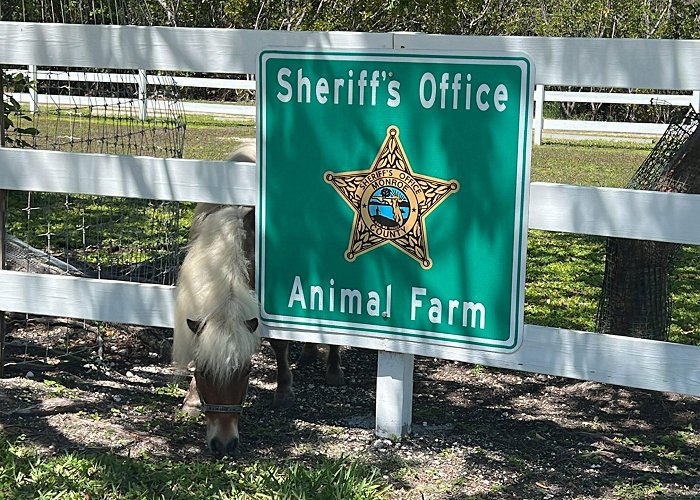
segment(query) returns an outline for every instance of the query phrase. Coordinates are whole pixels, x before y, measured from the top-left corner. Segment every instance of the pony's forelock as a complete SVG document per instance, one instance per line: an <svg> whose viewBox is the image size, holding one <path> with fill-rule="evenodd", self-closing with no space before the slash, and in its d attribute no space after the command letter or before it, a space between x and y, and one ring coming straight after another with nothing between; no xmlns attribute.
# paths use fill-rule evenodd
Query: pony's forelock
<svg viewBox="0 0 700 500"><path fill-rule="evenodd" d="M259 350L261 339L257 332L249 332L245 321L257 316L257 301L253 295L249 293L248 297L238 296L221 305L222 310L214 311L209 317L205 318L194 348L193 357L196 369L204 371L219 385L224 385L238 372L244 369L250 362L252 356Z"/></svg>

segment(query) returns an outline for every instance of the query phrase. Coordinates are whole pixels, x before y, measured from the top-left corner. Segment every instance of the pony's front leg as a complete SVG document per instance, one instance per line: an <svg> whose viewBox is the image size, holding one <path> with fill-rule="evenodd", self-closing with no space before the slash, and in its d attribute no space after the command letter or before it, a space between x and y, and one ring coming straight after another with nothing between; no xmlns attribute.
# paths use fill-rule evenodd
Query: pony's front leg
<svg viewBox="0 0 700 500"><path fill-rule="evenodd" d="M277 367L277 385L273 402L273 407L282 407L291 405L294 400L293 381L293 377L288 358L289 346L289 341L273 339L268 340L275 354Z"/></svg>

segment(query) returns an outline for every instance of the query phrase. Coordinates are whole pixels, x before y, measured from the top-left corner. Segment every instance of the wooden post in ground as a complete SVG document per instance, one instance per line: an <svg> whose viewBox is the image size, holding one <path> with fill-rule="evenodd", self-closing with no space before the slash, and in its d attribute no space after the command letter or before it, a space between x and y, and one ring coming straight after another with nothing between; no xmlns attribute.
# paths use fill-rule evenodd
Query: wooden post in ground
<svg viewBox="0 0 700 500"><path fill-rule="evenodd" d="M6 247L6 219L7 191L0 188L0 269L5 269L6 265L5 259ZM0 147L4 147L5 143L4 97L4 74L2 68L0 70ZM0 311L0 377L4 377L5 347L6 320L4 311Z"/></svg>

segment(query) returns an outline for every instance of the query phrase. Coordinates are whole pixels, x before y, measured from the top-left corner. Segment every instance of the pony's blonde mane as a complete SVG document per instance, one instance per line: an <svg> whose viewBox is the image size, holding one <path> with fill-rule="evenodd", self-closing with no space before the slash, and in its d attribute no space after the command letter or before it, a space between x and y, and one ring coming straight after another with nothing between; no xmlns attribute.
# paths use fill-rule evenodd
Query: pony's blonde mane
<svg viewBox="0 0 700 500"><path fill-rule="evenodd" d="M246 236L242 218L252 209L243 207L203 205L198 205L191 232L192 237L186 257L180 269L176 291L176 303L173 354L173 361L184 367L193 361L197 370L205 370L217 383L225 384L235 373L249 363L252 356L260 348L260 336L247 330L245 321L257 317L259 309L255 294L248 285L248 261L244 251L243 242ZM200 322L201 328L197 336L188 328L187 319Z"/></svg>

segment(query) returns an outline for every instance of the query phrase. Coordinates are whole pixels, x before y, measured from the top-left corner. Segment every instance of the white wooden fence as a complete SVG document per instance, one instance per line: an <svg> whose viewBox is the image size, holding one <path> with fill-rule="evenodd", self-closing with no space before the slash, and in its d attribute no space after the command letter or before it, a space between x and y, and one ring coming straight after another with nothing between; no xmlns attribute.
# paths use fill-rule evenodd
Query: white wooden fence
<svg viewBox="0 0 700 500"><path fill-rule="evenodd" d="M568 102L628 104L670 106L691 106L700 113L700 90L682 94L647 94L615 92L585 92L545 90L545 86L541 84L536 87L534 96L535 116L533 123L534 134L533 138L534 144L541 145L544 131L620 134L643 134L661 136L666 129L667 123L616 122L581 120L545 119L543 113L544 102ZM35 65L29 65L26 70L16 69L9 73L23 73L32 81L46 80L67 81L115 82L137 84L139 89L140 116L144 120L147 116L147 110L156 108L156 104L148 98L147 85L163 85L163 78L155 75L147 75L146 70L139 70L137 74L128 74L39 71ZM255 91L256 84L255 80L191 77L172 77L172 82L181 87L211 88ZM256 110L255 106L226 103L182 101L184 112L193 113L246 116L255 119ZM17 93L12 96L19 102L29 104L30 111L34 111L39 105L68 104L82 106L94 103L94 98L88 97L41 94L31 89L25 93Z"/></svg>
<svg viewBox="0 0 700 500"><path fill-rule="evenodd" d="M0 23L0 38L5 42L0 64L85 67L228 73L255 73L258 52L265 47L416 51L523 51L535 61L537 84L692 90L700 88L700 41L575 39L512 37L468 37L391 33L327 33L134 27L9 23ZM526 325L523 346L513 354L429 346L412 342L328 333L307 334L269 329L266 336L349 345L379 350L377 390L377 434L402 436L411 426L413 355L425 355L506 368L663 391L700 395L700 347L530 325ZM0 189L72 193L254 205L257 200L257 180L253 164L0 149ZM700 245L700 196L542 183L531 184L529 228ZM172 328L173 289L166 286L0 271L0 310Z"/></svg>

